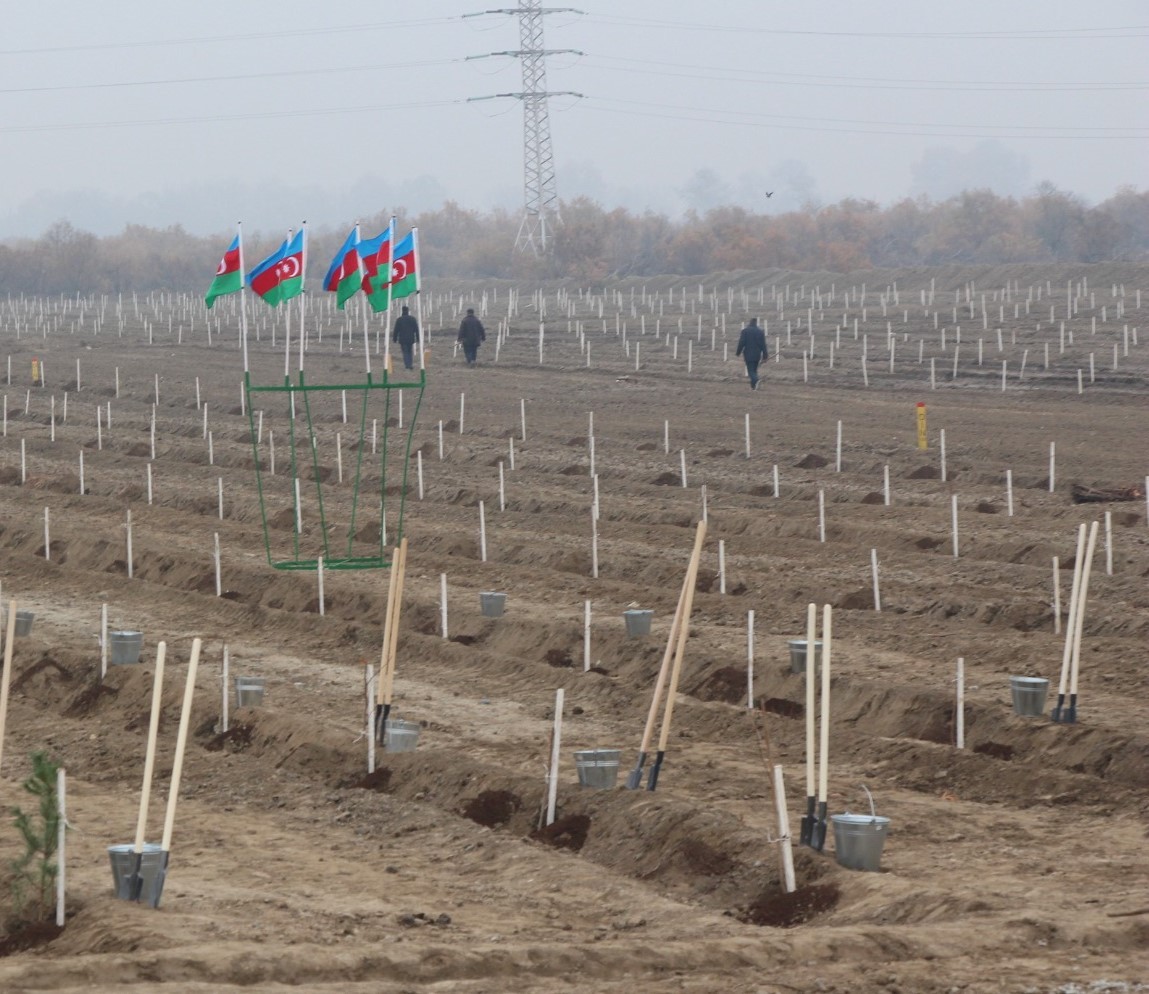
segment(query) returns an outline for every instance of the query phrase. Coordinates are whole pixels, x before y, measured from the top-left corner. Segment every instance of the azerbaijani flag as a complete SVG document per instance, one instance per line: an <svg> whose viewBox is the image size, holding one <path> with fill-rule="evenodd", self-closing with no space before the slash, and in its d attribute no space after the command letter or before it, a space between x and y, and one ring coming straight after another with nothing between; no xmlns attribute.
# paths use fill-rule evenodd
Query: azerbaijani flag
<svg viewBox="0 0 1149 994"><path fill-rule="evenodd" d="M217 297L240 291L244 287L241 259L240 237L237 233L226 251L217 269L216 274L207 292L205 299L206 308L211 309Z"/></svg>
<svg viewBox="0 0 1149 994"><path fill-rule="evenodd" d="M390 266L391 254L391 226L376 237L361 241L358 248L363 273L362 287L374 312L385 311L389 305L390 295L388 282L385 277ZM385 275L380 278L380 271Z"/></svg>
<svg viewBox="0 0 1149 994"><path fill-rule="evenodd" d="M273 307L302 293L303 287L303 268L304 232L302 228L290 241L286 240L278 249L254 268L248 275L248 283L252 290L266 302Z"/></svg>
<svg viewBox="0 0 1149 994"><path fill-rule="evenodd" d="M324 289L337 294L337 309L344 309L346 301L360 289L362 279L360 259L357 247L359 243L358 225L348 235L332 262L324 280Z"/></svg>
<svg viewBox="0 0 1149 994"><path fill-rule="evenodd" d="M390 290L392 298L401 298L417 292L419 287L417 252L417 229L413 229L408 235L395 246L391 274Z"/></svg>

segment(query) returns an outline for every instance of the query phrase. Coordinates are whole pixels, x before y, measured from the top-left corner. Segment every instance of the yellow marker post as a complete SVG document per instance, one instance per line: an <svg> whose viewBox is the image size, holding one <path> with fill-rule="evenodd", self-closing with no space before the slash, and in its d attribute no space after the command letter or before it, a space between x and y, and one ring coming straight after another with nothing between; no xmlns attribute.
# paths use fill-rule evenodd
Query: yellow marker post
<svg viewBox="0 0 1149 994"><path fill-rule="evenodd" d="M32 386L39 386L41 382L40 365L38 358L33 358L31 368Z"/></svg>
<svg viewBox="0 0 1149 994"><path fill-rule="evenodd" d="M928 449L927 436L927 419L926 406L924 402L918 402L916 406L917 428L917 441L919 449L924 450Z"/></svg>

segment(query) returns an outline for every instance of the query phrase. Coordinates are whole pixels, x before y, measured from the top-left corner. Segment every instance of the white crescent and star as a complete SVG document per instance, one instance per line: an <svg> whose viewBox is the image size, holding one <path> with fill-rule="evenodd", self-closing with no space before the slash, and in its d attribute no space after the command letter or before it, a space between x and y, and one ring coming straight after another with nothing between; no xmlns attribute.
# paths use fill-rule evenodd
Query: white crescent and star
<svg viewBox="0 0 1149 994"><path fill-rule="evenodd" d="M407 270L407 266L405 260L401 259L393 262L392 275L392 282L398 282L406 276Z"/></svg>
<svg viewBox="0 0 1149 994"><path fill-rule="evenodd" d="M277 267L281 280L292 279L300 273L300 264L298 258L293 256L283 259Z"/></svg>
<svg viewBox="0 0 1149 994"><path fill-rule="evenodd" d="M217 269L216 276L224 275L227 271L227 261L225 257L220 263Z"/></svg>

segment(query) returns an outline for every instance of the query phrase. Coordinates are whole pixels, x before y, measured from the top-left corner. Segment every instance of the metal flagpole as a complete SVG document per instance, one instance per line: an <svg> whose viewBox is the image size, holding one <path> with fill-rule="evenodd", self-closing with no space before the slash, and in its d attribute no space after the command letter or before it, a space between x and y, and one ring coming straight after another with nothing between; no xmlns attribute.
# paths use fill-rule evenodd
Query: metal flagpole
<svg viewBox="0 0 1149 994"><path fill-rule="evenodd" d="M305 279L307 251L306 222L305 220L301 222L301 241L302 245L301 260L301 291L299 295L300 309L299 358L298 367L301 374L304 367L304 358L306 334L305 317Z"/></svg>
<svg viewBox="0 0 1149 994"><path fill-rule="evenodd" d="M240 295L241 305L241 344L244 369L245 373L249 372L248 341L248 333L246 309L246 296L243 292L246 286L246 273L244 261L242 233L242 221L237 221L237 235L239 242L239 266L241 281Z"/></svg>
<svg viewBox="0 0 1149 994"><path fill-rule="evenodd" d="M395 238L396 231L395 226L396 216L392 215L389 224L388 249L388 266L386 278L387 294L388 294L387 307L383 321L385 342L385 371L388 375L392 372L391 357L391 324L390 319L392 299L391 285L393 278Z"/></svg>
<svg viewBox="0 0 1149 994"><path fill-rule="evenodd" d="M424 330L421 309L421 292L419 272L418 227L412 227L413 254L415 277L415 295L416 315L419 328L420 369L424 371L425 367L426 334Z"/></svg>

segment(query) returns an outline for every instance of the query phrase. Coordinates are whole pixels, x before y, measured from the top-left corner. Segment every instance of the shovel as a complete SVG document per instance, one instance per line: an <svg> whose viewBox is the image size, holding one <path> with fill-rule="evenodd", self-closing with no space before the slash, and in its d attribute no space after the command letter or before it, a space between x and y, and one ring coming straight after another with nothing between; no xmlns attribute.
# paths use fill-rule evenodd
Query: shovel
<svg viewBox="0 0 1149 994"><path fill-rule="evenodd" d="M376 741L381 746L385 745L386 724L390 714L391 708L397 647L397 638L404 585L407 548L407 540L404 536L396 550L392 562L379 675L376 687L377 699L375 718Z"/></svg>
<svg viewBox="0 0 1149 994"><path fill-rule="evenodd" d="M694 547L683 590L682 610L678 627L674 661L670 679L656 758L648 778L647 791L656 790L659 773L665 756L684 655L698 572L706 529L706 521L700 521L697 527Z"/></svg>
<svg viewBox="0 0 1149 994"><path fill-rule="evenodd" d="M1076 621L1086 539L1086 525L1079 526L1073 577L1065 637L1065 641L1057 702L1051 711L1051 720L1055 723L1061 723L1071 666L1073 638L1076 630Z"/></svg>
<svg viewBox="0 0 1149 994"><path fill-rule="evenodd" d="M820 853L825 843L827 823L828 753L830 713L830 679L832 628L831 619L831 606L827 604L823 608L823 644L821 682L821 700L818 793L817 802L817 817L812 826L810 846Z"/></svg>
<svg viewBox="0 0 1149 994"><path fill-rule="evenodd" d="M806 812L800 823L800 844L810 846L815 822L815 720L816 620L816 604L809 603L807 613L806 670L806 783L807 787Z"/></svg>
<svg viewBox="0 0 1149 994"><path fill-rule="evenodd" d="M1076 723L1077 696L1080 661L1080 647L1086 603L1098 528L1098 522L1094 521L1091 525L1082 573L1073 644L1070 678L1070 695L1068 708L1062 720L1066 723Z"/></svg>
<svg viewBox="0 0 1149 994"><path fill-rule="evenodd" d="M624 785L626 789L634 790L640 787L644 768L647 758L659 705L669 672L686 593L686 587L684 583L675 612L652 698L635 768L628 775Z"/></svg>

